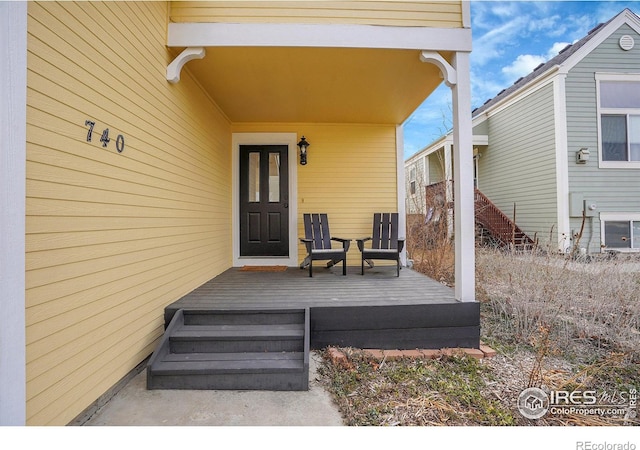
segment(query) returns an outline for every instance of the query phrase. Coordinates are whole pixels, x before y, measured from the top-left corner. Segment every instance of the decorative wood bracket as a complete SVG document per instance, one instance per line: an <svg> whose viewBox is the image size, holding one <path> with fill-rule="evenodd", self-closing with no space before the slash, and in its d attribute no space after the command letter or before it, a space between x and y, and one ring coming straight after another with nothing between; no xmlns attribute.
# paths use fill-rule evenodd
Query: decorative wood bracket
<svg viewBox="0 0 640 450"><path fill-rule="evenodd" d="M441 73L446 85L450 87L450 88L457 84L457 73L455 69L438 53L434 51L422 51L420 55L420 59L422 62L431 63L435 65L440 69Z"/></svg>
<svg viewBox="0 0 640 450"><path fill-rule="evenodd" d="M200 59L204 58L206 52L204 47L189 47L184 50L167 66L166 77L168 81L174 84L180 82L180 74L183 67L186 63L194 59Z"/></svg>

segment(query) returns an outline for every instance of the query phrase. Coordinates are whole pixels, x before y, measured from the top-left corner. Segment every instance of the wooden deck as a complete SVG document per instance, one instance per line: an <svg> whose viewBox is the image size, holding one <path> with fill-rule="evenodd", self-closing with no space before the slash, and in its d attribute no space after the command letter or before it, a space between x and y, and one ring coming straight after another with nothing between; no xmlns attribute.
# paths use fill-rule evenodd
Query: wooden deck
<svg viewBox="0 0 640 450"><path fill-rule="evenodd" d="M321 266L314 270L314 276L310 278L307 270L292 268L279 272L244 271L239 268L231 268L165 308L165 321L167 325L178 309L197 310L220 310L309 309L311 316L311 348L335 345L365 348L406 348L479 347L479 304L474 302L461 303L456 300L452 289L408 268L403 268L397 278L395 266L379 266L365 270L365 276L360 275L360 267L349 267L347 276L343 276L341 267L325 268Z"/></svg>

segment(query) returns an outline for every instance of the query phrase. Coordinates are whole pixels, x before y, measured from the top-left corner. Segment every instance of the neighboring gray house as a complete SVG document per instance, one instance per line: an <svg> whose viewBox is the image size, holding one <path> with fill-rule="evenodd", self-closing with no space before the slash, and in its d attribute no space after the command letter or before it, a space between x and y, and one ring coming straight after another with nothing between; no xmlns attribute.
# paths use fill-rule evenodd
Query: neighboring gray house
<svg viewBox="0 0 640 450"><path fill-rule="evenodd" d="M628 8L609 21L596 27L585 37L571 45L474 111L473 116L476 187L508 216L512 216L515 203L517 224L531 237L536 236L541 243L548 243L564 252L574 247L576 235L582 230L579 247L590 253L612 250L627 252L640 251L640 18ZM419 189L412 195L411 183L427 185L450 178L448 155L451 151L451 136L445 136L406 161L407 191L407 212L419 212L414 205L420 205Z"/></svg>

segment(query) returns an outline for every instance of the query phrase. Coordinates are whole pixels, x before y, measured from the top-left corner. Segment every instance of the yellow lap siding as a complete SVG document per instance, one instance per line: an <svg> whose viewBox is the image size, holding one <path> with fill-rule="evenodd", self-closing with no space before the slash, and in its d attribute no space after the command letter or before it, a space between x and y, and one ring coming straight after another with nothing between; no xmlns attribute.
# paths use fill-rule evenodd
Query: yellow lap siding
<svg viewBox="0 0 640 450"><path fill-rule="evenodd" d="M355 24L398 26L462 27L462 7L460 1L411 2L393 1L347 1L343 2L315 1L284 2L280 1L261 2L257 1L190 1L171 2L170 20L174 22L280 23L292 22L305 23Z"/></svg>
<svg viewBox="0 0 640 450"><path fill-rule="evenodd" d="M28 32L26 302L27 334L27 424L32 425L65 425L150 354L163 330L163 307L231 266L231 124L185 70L178 85L167 84L164 71L174 55L165 47L167 10L166 2L42 2L28 2ZM100 133L109 127L112 140L106 149L99 145ZM85 120L96 121L92 142L86 142ZM120 155L114 143L118 133L125 137L125 149Z"/></svg>

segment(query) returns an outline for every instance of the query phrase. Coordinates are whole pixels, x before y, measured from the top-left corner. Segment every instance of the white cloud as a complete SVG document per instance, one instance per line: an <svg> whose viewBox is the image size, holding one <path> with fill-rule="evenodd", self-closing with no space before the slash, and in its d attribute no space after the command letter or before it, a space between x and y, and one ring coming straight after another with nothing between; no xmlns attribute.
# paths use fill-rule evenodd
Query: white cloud
<svg viewBox="0 0 640 450"><path fill-rule="evenodd" d="M546 55L536 55L526 54L518 55L512 63L502 68L501 72L507 77L507 81L511 82L530 73L539 65L548 61L554 57L570 43L564 42L555 42L547 52Z"/></svg>
<svg viewBox="0 0 640 450"><path fill-rule="evenodd" d="M506 75L509 80L515 80L530 73L532 70L540 64L546 62L546 58L542 56L524 54L526 55L519 55L510 65L506 66L501 69L502 73Z"/></svg>
<svg viewBox="0 0 640 450"><path fill-rule="evenodd" d="M473 108L481 106L486 101L495 96L499 91L505 87L505 83L493 77L477 76L472 72L471 79L472 105Z"/></svg>
<svg viewBox="0 0 640 450"><path fill-rule="evenodd" d="M519 17L515 19L504 23L500 26L489 31L473 40L473 50L471 54L472 64L478 66L482 66L488 64L492 61L499 58L505 53L505 49L517 41L516 38L524 23L522 18Z"/></svg>
<svg viewBox="0 0 640 450"><path fill-rule="evenodd" d="M568 45L570 45L570 43L566 42L557 42L553 44L553 45L547 53L547 59L550 59L554 57L562 50Z"/></svg>

